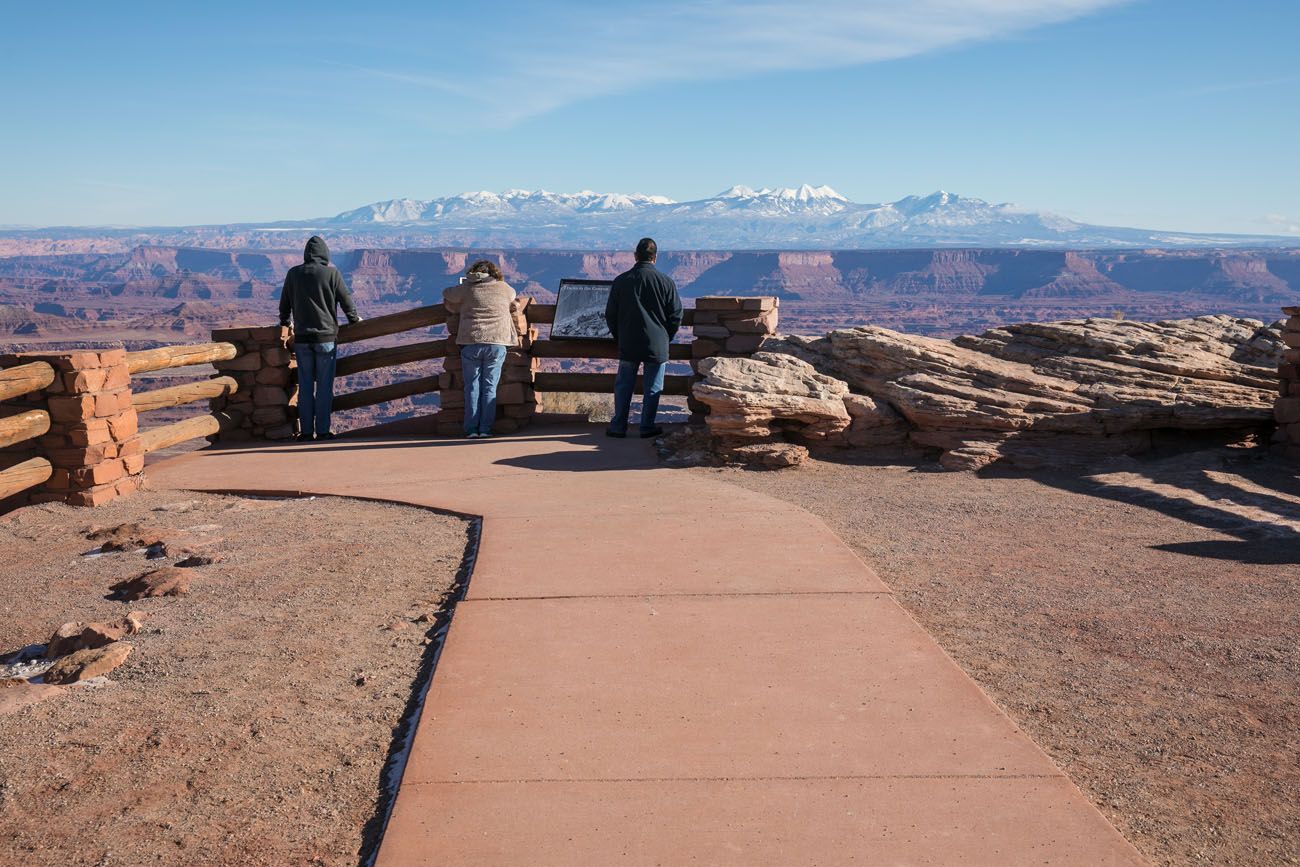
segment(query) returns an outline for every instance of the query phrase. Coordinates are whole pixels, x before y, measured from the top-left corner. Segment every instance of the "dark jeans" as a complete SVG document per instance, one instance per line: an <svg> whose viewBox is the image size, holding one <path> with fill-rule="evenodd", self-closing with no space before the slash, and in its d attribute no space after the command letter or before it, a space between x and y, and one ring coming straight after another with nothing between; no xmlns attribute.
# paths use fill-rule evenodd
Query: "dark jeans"
<svg viewBox="0 0 1300 867"><path fill-rule="evenodd" d="M332 342L318 343L295 343L294 350L298 367L298 406L301 433L310 436L328 433L331 428L331 418L337 351L336 344Z"/></svg>
<svg viewBox="0 0 1300 867"><path fill-rule="evenodd" d="M644 363L644 378L643 399L640 423L641 431L646 432L654 428L658 406L663 388L666 363L650 361L639 362L620 360L615 383L615 410L609 429L624 434L628 428L631 404L638 368Z"/></svg>
<svg viewBox="0 0 1300 867"><path fill-rule="evenodd" d="M496 399L498 383L507 352L507 346L495 344L469 344L461 347L460 351L465 387L465 410L464 429L466 434L481 433L490 433L496 417Z"/></svg>

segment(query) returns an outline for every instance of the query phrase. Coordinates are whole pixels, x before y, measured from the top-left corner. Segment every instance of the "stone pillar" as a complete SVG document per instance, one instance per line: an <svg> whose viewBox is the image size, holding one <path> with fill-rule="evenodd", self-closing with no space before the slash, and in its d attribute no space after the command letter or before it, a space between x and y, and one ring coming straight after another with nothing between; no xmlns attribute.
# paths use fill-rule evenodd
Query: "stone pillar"
<svg viewBox="0 0 1300 867"><path fill-rule="evenodd" d="M723 356L748 356L757 351L765 339L776 334L779 315L779 299L772 296L749 297L704 296L695 300L691 367L696 381L700 380L699 363L703 358ZM692 423L699 423L708 412L708 406L691 396L687 398Z"/></svg>
<svg viewBox="0 0 1300 867"><path fill-rule="evenodd" d="M63 501L73 505L96 506L139 489L143 479L144 451L139 436L125 351L121 348L101 351L78 351L47 353L26 353L6 359L13 363L44 361L55 370L55 379L45 390L14 399L13 406L43 406L50 415L50 430L38 439L16 445L14 449L47 458L54 469L49 481L27 493L28 502Z"/></svg>
<svg viewBox="0 0 1300 867"><path fill-rule="evenodd" d="M508 349L497 393L497 416L493 428L495 433L514 433L523 428L540 409L540 399L534 387L535 375L539 363L531 355L532 344L538 339L538 330L527 323L526 309L532 298L523 297L517 301L513 313L520 338L519 346ZM436 427L439 434L450 436L462 435L464 427L464 380L459 348L455 341L458 328L458 316L448 315L448 349L444 361L444 371L439 380L440 409Z"/></svg>
<svg viewBox="0 0 1300 867"><path fill-rule="evenodd" d="M1282 337L1286 347L1279 368L1279 395L1275 404L1275 418L1278 425L1274 441L1279 450L1293 460L1300 460L1300 306L1283 308L1283 313L1288 317L1283 326Z"/></svg>
<svg viewBox="0 0 1300 867"><path fill-rule="evenodd" d="M234 394L212 400L210 404L212 412L227 411L238 412L242 418L241 427L213 436L212 441L236 441L254 439L284 440L292 438L297 432L296 404L297 400L296 364L285 333L279 326L223 329L212 331L213 342L229 342L237 347L238 353L234 359L213 362L217 370L236 379L239 388Z"/></svg>

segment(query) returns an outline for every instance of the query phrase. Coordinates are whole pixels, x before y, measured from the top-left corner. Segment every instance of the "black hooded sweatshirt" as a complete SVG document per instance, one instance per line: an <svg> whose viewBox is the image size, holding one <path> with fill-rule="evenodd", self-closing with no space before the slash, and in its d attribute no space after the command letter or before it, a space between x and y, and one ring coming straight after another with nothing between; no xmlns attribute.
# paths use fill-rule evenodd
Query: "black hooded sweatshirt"
<svg viewBox="0 0 1300 867"><path fill-rule="evenodd" d="M304 263L290 269L285 279L280 300L280 325L286 326L293 322L295 343L327 343L336 341L338 329L337 307L342 306L349 323L362 321L339 271L329 264L329 252L325 241L320 236L313 236L305 244Z"/></svg>

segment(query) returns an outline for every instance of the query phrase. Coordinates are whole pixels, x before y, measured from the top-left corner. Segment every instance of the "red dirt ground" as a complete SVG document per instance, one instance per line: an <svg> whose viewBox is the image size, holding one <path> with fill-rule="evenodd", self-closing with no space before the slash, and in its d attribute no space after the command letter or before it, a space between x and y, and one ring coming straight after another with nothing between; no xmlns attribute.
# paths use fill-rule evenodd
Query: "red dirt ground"
<svg viewBox="0 0 1300 867"><path fill-rule="evenodd" d="M384 764L430 648L431 621L458 572L468 540L466 522L424 510L341 499L261 500L219 496L148 493L90 511L55 505L26 508L0 520L0 654L45 641L62 621L110 620L129 610L147 613L143 631L127 639L135 650L107 685L72 687L0 718L0 865L353 865L378 832ZM124 603L104 599L110 584L168 560L147 561L140 551L86 559L85 529L132 521L166 529L184 544L223 559L195 570L189 596Z"/></svg>

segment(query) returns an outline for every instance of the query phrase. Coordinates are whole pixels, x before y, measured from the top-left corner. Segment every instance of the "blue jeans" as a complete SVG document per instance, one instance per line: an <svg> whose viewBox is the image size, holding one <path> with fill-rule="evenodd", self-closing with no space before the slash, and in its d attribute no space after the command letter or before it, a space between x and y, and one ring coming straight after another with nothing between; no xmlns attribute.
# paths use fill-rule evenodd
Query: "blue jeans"
<svg viewBox="0 0 1300 867"><path fill-rule="evenodd" d="M460 353L465 386L465 410L464 429L466 434L481 433L490 433L496 417L496 395L501 372L507 353L507 346L495 344L469 344L461 347Z"/></svg>
<svg viewBox="0 0 1300 867"><path fill-rule="evenodd" d="M298 368L298 408L301 432L309 437L330 432L334 382L337 353L336 343L330 342L318 343L295 343L294 350Z"/></svg>
<svg viewBox="0 0 1300 867"><path fill-rule="evenodd" d="M640 428L642 432L647 432L654 428L658 406L663 388L666 363L651 361L639 362L620 360L615 383L615 410L609 429L624 434L628 428L631 402L635 388L635 382L639 366L644 363L644 384Z"/></svg>

